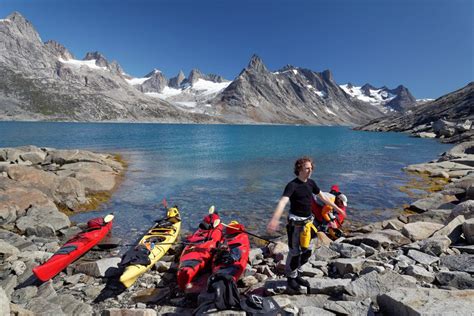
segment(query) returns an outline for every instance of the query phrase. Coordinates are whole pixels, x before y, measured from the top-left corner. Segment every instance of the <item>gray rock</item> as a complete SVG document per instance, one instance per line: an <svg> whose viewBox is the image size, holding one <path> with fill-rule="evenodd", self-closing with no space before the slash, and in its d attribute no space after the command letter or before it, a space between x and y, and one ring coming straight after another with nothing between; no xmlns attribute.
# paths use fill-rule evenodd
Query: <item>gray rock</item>
<svg viewBox="0 0 474 316"><path fill-rule="evenodd" d="M433 282L435 278L434 274L428 271L422 267L415 265L411 265L406 268L405 271L406 274L415 277L418 281L422 281L427 283L431 283Z"/></svg>
<svg viewBox="0 0 474 316"><path fill-rule="evenodd" d="M461 290L451 291L436 289L418 288L414 289L408 288L397 288L390 292L378 296L377 301L380 308L380 312L386 315L467 315L471 314L474 309L474 290Z"/></svg>
<svg viewBox="0 0 474 316"><path fill-rule="evenodd" d="M401 230L405 224L405 223L396 218L394 219L393 219L385 221L382 222L382 228L384 229Z"/></svg>
<svg viewBox="0 0 474 316"><path fill-rule="evenodd" d="M464 237L469 244L473 245L474 243L474 218L469 218L463 225L463 231Z"/></svg>
<svg viewBox="0 0 474 316"><path fill-rule="evenodd" d="M469 273L457 271L441 271L436 274L436 280L440 285L453 287L459 289L474 289L474 279Z"/></svg>
<svg viewBox="0 0 474 316"><path fill-rule="evenodd" d="M436 231L442 228L445 225L429 222L415 222L413 223L409 223L405 225L401 231L403 235L409 238L414 241L425 239L429 237Z"/></svg>
<svg viewBox="0 0 474 316"><path fill-rule="evenodd" d="M0 230L0 239L8 240L8 244L12 245L22 252L27 251L34 251L38 250L37 246L35 245L30 241L25 239L24 237L14 233L1 229Z"/></svg>
<svg viewBox="0 0 474 316"><path fill-rule="evenodd" d="M343 276L348 273L354 273L359 274L362 269L365 261L364 259L356 258L357 259L349 258L340 258L338 259L334 259L331 263L335 268L340 276Z"/></svg>
<svg viewBox="0 0 474 316"><path fill-rule="evenodd" d="M313 278L311 277L321 277L325 274L324 273L323 271L319 269L314 267L307 264L308 265L304 265L303 268L302 276Z"/></svg>
<svg viewBox="0 0 474 316"><path fill-rule="evenodd" d="M18 284L18 277L15 275L10 275L5 278L1 280L0 281L0 288L3 288L5 292L5 293L9 299L14 291L14 289Z"/></svg>
<svg viewBox="0 0 474 316"><path fill-rule="evenodd" d="M383 248L398 247L402 245L408 244L412 241L404 236L399 232L395 230L386 229L386 230L377 231L364 235L356 236L344 239L346 243L347 242L356 245L363 243L377 249Z"/></svg>
<svg viewBox="0 0 474 316"><path fill-rule="evenodd" d="M433 256L432 256L416 250L409 250L407 254L407 256L413 259L417 262L421 264L429 266L430 265L440 260L438 259L440 258Z"/></svg>
<svg viewBox="0 0 474 316"><path fill-rule="evenodd" d="M67 315L92 315L93 311L92 306L79 301L73 296L69 294L64 295L60 295L56 297L49 300L52 303L60 305L63 312Z"/></svg>
<svg viewBox="0 0 474 316"><path fill-rule="evenodd" d="M307 315L310 316L314 315L327 316L331 316L336 315L336 314L321 308L313 306L304 306L300 308L298 315L301 316Z"/></svg>
<svg viewBox="0 0 474 316"><path fill-rule="evenodd" d="M271 256L275 258L276 261L281 261L288 254L289 250L288 244L280 241L277 241L279 242L269 244L268 247Z"/></svg>
<svg viewBox="0 0 474 316"><path fill-rule="evenodd" d="M364 257L365 255L365 251L363 248L349 244L343 243L339 243L333 242L329 247L330 249L335 251L339 253L342 257L347 258L351 258Z"/></svg>
<svg viewBox="0 0 474 316"><path fill-rule="evenodd" d="M375 254L377 251L376 249L363 243L362 243L358 246L363 249L364 249L365 253L366 258L367 257Z"/></svg>
<svg viewBox="0 0 474 316"><path fill-rule="evenodd" d="M16 247L10 244L3 240L0 240L0 259L6 260L5 259L20 252Z"/></svg>
<svg viewBox="0 0 474 316"><path fill-rule="evenodd" d="M440 236L446 236L450 239L452 243L456 243L460 238L462 233L462 226L465 221L465 219L463 215L459 215L442 228L433 234L433 237Z"/></svg>
<svg viewBox="0 0 474 316"><path fill-rule="evenodd" d="M10 315L21 316L36 316L30 311L25 309L19 305L11 303L10 306ZM6 315L8 315L7 313Z"/></svg>
<svg viewBox="0 0 474 316"><path fill-rule="evenodd" d="M446 252L448 248L451 244L451 240L446 236L434 236L436 237L431 237L427 239L419 241L418 243L420 247L420 250L430 255L437 256L441 255L441 254Z"/></svg>
<svg viewBox="0 0 474 316"><path fill-rule="evenodd" d="M6 315L10 315L10 301L6 294L4 289L1 286L0 288L0 310L2 310L5 316Z"/></svg>
<svg viewBox="0 0 474 316"><path fill-rule="evenodd" d="M15 290L13 293L11 297L11 301L14 303L19 304L26 304L31 298L35 297L38 291L37 287L33 286L28 286Z"/></svg>
<svg viewBox="0 0 474 316"><path fill-rule="evenodd" d="M46 156L46 153L41 151L37 151L33 152L30 152L24 153L20 155L20 158L25 161L29 161L33 164L41 164Z"/></svg>
<svg viewBox="0 0 474 316"><path fill-rule="evenodd" d="M401 287L416 287L416 283L411 282L402 276L388 269L384 274L379 274L375 271L364 275L353 281L348 284L345 289L350 295L355 296L359 298L367 298L369 297L373 299L379 294L388 292L394 289Z"/></svg>
<svg viewBox="0 0 474 316"><path fill-rule="evenodd" d="M451 270L456 271L466 272L470 273L474 273L474 255L468 254L464 254L460 255L450 255L442 257L441 257L440 261L440 265L446 267Z"/></svg>
<svg viewBox="0 0 474 316"><path fill-rule="evenodd" d="M111 258L106 258L91 262L85 262L77 265L75 269L77 272L81 272L88 275L95 277L102 277L111 276L108 274L117 269L118 269L118 263L120 263L121 259L117 257L113 257Z"/></svg>
<svg viewBox="0 0 474 316"><path fill-rule="evenodd" d="M357 315L364 316L368 315L370 307L370 299L366 300L357 302L353 301L328 301L324 306L325 309L332 311L339 315Z"/></svg>
<svg viewBox="0 0 474 316"><path fill-rule="evenodd" d="M468 200L466 201L458 204L452 211L451 216L450 214L450 219L454 219L456 217L460 215L464 215L465 219L469 219L474 217L474 200ZM472 182L474 180L471 180L471 184Z"/></svg>
<svg viewBox="0 0 474 316"><path fill-rule="evenodd" d="M350 283L350 279L332 279L324 278L326 279L318 278L310 278L308 280L310 284L310 294L319 294L336 295L341 294L345 287Z"/></svg>
<svg viewBox="0 0 474 316"><path fill-rule="evenodd" d="M254 265L259 261L263 260L263 252L261 248L252 248L249 253L249 261L251 265Z"/></svg>
<svg viewBox="0 0 474 316"><path fill-rule="evenodd" d="M451 247L452 249L456 249L460 251L461 253L474 254L474 245L452 245Z"/></svg>
<svg viewBox="0 0 474 316"><path fill-rule="evenodd" d="M70 226L70 221L68 217L64 214L58 211L57 208L48 208L33 206L27 211L27 215L18 219L16 222L16 227L21 231L28 231L37 235L44 233L49 234L51 228L55 232L59 230Z"/></svg>
<svg viewBox="0 0 474 316"><path fill-rule="evenodd" d="M47 315L64 316L66 315L62 310L60 305L58 304L52 303L45 299L41 297L37 297L32 299L26 304L26 308L31 311L36 315L46 316Z"/></svg>
<svg viewBox="0 0 474 316"><path fill-rule="evenodd" d="M421 213L425 212L429 210L432 210L440 208L440 206L447 202L444 195L440 193L434 193L428 197L416 201L409 206L409 209L413 211Z"/></svg>
<svg viewBox="0 0 474 316"><path fill-rule="evenodd" d="M318 261L318 260L322 261L326 261L332 259L337 258L340 256L339 253L333 250L326 246L321 246L314 251L314 259Z"/></svg>
<svg viewBox="0 0 474 316"><path fill-rule="evenodd" d="M13 271L14 271L17 276L18 274L18 276L23 274L27 268L25 263L23 261L17 260L13 262L11 267Z"/></svg>
<svg viewBox="0 0 474 316"><path fill-rule="evenodd" d="M156 316L157 314L155 310L151 309L127 309L111 308L103 311L102 314L104 316ZM163 315L169 313L173 314L176 312L176 308L172 308L165 311L163 307L158 311Z"/></svg>
<svg viewBox="0 0 474 316"><path fill-rule="evenodd" d="M247 276L241 279L241 280L243 284L247 287L249 287L255 285L259 283L259 280L254 276Z"/></svg>
<svg viewBox="0 0 474 316"><path fill-rule="evenodd" d="M39 297L48 300L48 301L52 299L53 298L57 297L57 293L53 286L53 284L52 280L50 280L42 284L38 287L37 297Z"/></svg>

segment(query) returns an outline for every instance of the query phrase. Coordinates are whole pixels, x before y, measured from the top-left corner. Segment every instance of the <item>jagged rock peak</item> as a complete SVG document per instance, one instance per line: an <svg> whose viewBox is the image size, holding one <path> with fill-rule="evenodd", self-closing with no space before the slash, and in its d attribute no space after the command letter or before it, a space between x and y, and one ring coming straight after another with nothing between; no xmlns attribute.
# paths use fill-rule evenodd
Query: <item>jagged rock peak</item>
<svg viewBox="0 0 474 316"><path fill-rule="evenodd" d="M5 21L9 21L11 26L15 27L18 29L19 33L20 36L28 39L32 41L37 41L41 43L42 43L41 39L39 35L31 23L18 12L14 11L12 14L8 15Z"/></svg>
<svg viewBox="0 0 474 316"><path fill-rule="evenodd" d="M117 61L113 60L109 65L109 69L119 75L122 76L125 74L123 69L119 63Z"/></svg>
<svg viewBox="0 0 474 316"><path fill-rule="evenodd" d="M215 74L209 74L206 76L206 80L207 79L210 81L217 83L219 83L227 81L229 81L225 79L225 78L219 75Z"/></svg>
<svg viewBox="0 0 474 316"><path fill-rule="evenodd" d="M104 67L108 67L109 65L108 61L107 60L104 55L97 51L93 52L88 52L84 58L83 60L96 60L95 62L97 66Z"/></svg>
<svg viewBox="0 0 474 316"><path fill-rule="evenodd" d="M350 89L354 88L354 85L350 82L348 82L346 86L347 86L348 89Z"/></svg>
<svg viewBox="0 0 474 316"><path fill-rule="evenodd" d="M177 76L173 77L169 80L169 86L173 88L179 88L180 86L183 82L186 79L184 74L182 70L181 69Z"/></svg>
<svg viewBox="0 0 474 316"><path fill-rule="evenodd" d="M199 79L204 77L204 76L199 69L192 69L188 77L187 81L191 83L192 85L195 82Z"/></svg>
<svg viewBox="0 0 474 316"><path fill-rule="evenodd" d="M73 54L69 52L67 48L61 44L53 40L48 40L45 44L45 46L52 54L65 60L75 59L74 58Z"/></svg>
<svg viewBox="0 0 474 316"><path fill-rule="evenodd" d="M331 71L329 70L324 70L321 74L324 80L330 82L334 82L334 79Z"/></svg>
<svg viewBox="0 0 474 316"><path fill-rule="evenodd" d="M155 68L155 69L144 76L148 78L153 76L157 74L162 74L162 72L158 69Z"/></svg>
<svg viewBox="0 0 474 316"><path fill-rule="evenodd" d="M268 70L264 64L261 58L255 54L254 54L251 59L247 67L247 69L252 69L258 72L268 72Z"/></svg>
<svg viewBox="0 0 474 316"><path fill-rule="evenodd" d="M286 65L280 70L278 71L281 72L286 71L294 69L296 69L298 68L292 65L288 64Z"/></svg>

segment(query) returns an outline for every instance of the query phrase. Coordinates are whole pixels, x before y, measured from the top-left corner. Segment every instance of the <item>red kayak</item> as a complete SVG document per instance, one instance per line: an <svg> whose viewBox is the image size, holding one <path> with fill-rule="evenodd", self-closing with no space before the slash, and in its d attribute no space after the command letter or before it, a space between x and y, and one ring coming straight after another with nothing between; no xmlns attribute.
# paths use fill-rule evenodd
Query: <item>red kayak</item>
<svg viewBox="0 0 474 316"><path fill-rule="evenodd" d="M206 268L212 257L212 250L216 248L217 243L221 240L223 228L218 215L214 212L211 206L210 214L206 216L199 226L198 230L191 236L187 238L187 242L191 243L184 248L180 258L179 269L178 267L177 278L178 285L181 290L190 290L193 286L192 282L196 276Z"/></svg>
<svg viewBox="0 0 474 316"><path fill-rule="evenodd" d="M39 280L45 282L52 278L64 269L71 263L77 259L89 250L105 237L108 234L112 227L113 215L109 214L103 218L100 217L89 220L87 224L88 226L87 230L76 235L67 242L50 258L43 264L34 268L33 267L33 272Z"/></svg>
<svg viewBox="0 0 474 316"><path fill-rule="evenodd" d="M247 233L245 233L245 226L233 220L229 225L226 225L223 241L219 245L214 256L212 269L213 275L224 274L232 277L236 283L244 271L247 265L249 257L250 245L249 239Z"/></svg>

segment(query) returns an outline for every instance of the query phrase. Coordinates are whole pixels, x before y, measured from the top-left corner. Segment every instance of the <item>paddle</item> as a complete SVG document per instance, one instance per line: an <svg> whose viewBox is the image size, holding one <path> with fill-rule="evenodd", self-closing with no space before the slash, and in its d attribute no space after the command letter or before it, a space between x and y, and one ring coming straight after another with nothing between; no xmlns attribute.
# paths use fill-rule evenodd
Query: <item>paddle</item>
<svg viewBox="0 0 474 316"><path fill-rule="evenodd" d="M238 230L247 234L255 237L265 241L269 243L274 243L275 245L275 242L268 239L262 237L253 233L249 232L246 230ZM235 227L222 223L221 223L223 226L228 227L235 229L236 229Z"/></svg>

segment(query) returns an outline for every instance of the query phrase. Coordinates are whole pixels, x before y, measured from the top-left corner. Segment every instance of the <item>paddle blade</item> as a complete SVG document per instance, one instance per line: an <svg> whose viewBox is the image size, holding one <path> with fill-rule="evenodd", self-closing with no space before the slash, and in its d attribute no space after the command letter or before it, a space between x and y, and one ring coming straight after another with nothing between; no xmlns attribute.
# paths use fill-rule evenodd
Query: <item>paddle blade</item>
<svg viewBox="0 0 474 316"><path fill-rule="evenodd" d="M163 206L166 208L168 208L168 206L166 198L165 197L162 201Z"/></svg>
<svg viewBox="0 0 474 316"><path fill-rule="evenodd" d="M215 211L215 207L213 204L209 209L208 213L211 214L213 214Z"/></svg>
<svg viewBox="0 0 474 316"><path fill-rule="evenodd" d="M107 223L111 222L113 220L114 216L113 214L109 214L104 217L104 222Z"/></svg>

